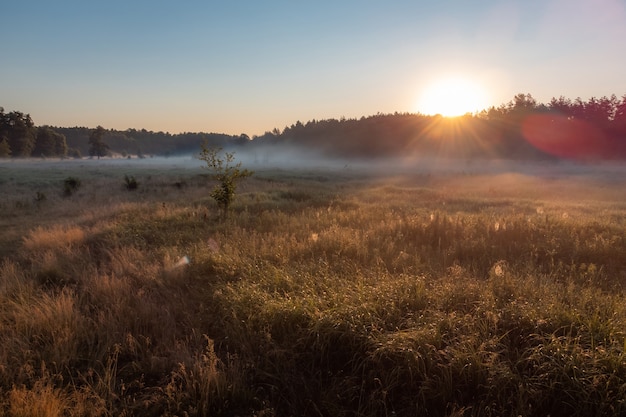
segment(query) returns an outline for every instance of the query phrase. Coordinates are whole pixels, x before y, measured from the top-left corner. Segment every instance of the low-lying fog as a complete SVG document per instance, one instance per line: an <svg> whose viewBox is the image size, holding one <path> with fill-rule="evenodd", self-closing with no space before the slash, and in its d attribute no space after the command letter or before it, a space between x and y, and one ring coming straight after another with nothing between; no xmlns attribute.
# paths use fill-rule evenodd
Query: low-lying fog
<svg viewBox="0 0 626 417"><path fill-rule="evenodd" d="M586 175L601 176L614 180L621 180L626 172L626 164L619 162L609 162L593 163L562 160L546 161L526 161L498 159L469 159L447 158L426 155L418 157L361 159L335 158L325 156L315 150L290 147L269 146L265 148L237 148L233 150L236 163L241 162L243 167L257 171L284 170L305 170L314 171L325 170L386 175L407 174L494 174L510 172L535 176L555 176ZM0 159L0 168L20 165L41 168L48 166L58 167L64 164L91 166L145 167L171 169L201 169L206 164L193 154L167 157L156 156L141 158L106 157L99 159L84 158L80 159L37 158L23 159Z"/></svg>

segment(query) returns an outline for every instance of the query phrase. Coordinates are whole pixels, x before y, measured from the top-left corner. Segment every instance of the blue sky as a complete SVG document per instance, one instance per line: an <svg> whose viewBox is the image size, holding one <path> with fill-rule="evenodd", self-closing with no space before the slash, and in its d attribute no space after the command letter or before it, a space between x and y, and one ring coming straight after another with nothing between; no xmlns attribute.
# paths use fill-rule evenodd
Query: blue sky
<svg viewBox="0 0 626 417"><path fill-rule="evenodd" d="M202 1L18 1L3 1L0 12L0 105L7 111L17 110L30 113L37 125L104 127L120 129L137 128L175 132L191 131L260 134L275 127L280 129L299 120L368 116L380 112L419 112L421 93L443 78L454 75L482 86L491 106L508 102L517 92L530 93L542 103L561 95L571 98L626 94L626 0L422 1L320 0L313 2L267 0L222 2Z"/></svg>

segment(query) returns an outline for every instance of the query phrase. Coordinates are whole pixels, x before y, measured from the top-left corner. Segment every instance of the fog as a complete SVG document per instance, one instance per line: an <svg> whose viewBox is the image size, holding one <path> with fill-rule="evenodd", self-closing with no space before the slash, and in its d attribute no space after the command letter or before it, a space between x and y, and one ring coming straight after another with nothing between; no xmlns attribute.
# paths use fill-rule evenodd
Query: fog
<svg viewBox="0 0 626 417"><path fill-rule="evenodd" d="M266 145L264 146L245 146L225 150L234 154L235 163L241 162L242 167L259 172L278 170L311 171L329 171L382 176L406 174L449 175L476 175L514 173L539 177L551 177L588 176L601 177L611 181L621 181L626 173L626 165L619 162L599 162L593 163L562 160L537 161L535 160L523 161L512 159L469 159L442 157L431 155L413 156L390 158L349 158L329 157L314 149L280 145ZM122 168L144 168L170 170L200 170L207 165L193 154L166 157L160 156L150 156L143 158L106 157L99 159L84 158L80 159L37 158L21 159L0 159L0 168L18 167L17 166L38 168L67 166L82 167L115 166Z"/></svg>

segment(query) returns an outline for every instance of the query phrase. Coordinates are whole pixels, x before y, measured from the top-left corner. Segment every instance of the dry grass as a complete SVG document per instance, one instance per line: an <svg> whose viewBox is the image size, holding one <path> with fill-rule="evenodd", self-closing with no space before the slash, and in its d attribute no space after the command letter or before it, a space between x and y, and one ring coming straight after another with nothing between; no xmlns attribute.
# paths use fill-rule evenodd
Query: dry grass
<svg viewBox="0 0 626 417"><path fill-rule="evenodd" d="M623 283L626 278L626 208L622 184L593 176L543 178L513 174L491 176L418 174L376 177L357 172L262 172L243 185L230 216L222 220L208 195L210 188L196 172L181 170L164 174L68 166L43 176L36 170L13 170L0 184L7 197L0 205L0 225L5 232L0 243L0 410L9 415L254 415L463 416L518 415L618 415L626 412L626 312ZM82 189L70 198L59 196L63 177L81 176ZM132 194L123 188L123 174L133 174L142 185ZM47 194L45 201L33 202L35 190Z"/></svg>

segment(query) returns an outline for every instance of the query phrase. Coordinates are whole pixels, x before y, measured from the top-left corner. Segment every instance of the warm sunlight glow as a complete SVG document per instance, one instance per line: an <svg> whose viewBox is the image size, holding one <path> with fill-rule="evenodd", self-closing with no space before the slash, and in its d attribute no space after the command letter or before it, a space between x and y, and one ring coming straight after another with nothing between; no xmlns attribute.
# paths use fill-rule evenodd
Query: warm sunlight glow
<svg viewBox="0 0 626 417"><path fill-rule="evenodd" d="M431 115L439 114L446 117L453 117L480 111L488 107L488 103L487 96L483 88L478 84L462 78L446 78L429 85L422 93L417 104L417 111L422 114Z"/></svg>

